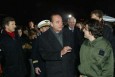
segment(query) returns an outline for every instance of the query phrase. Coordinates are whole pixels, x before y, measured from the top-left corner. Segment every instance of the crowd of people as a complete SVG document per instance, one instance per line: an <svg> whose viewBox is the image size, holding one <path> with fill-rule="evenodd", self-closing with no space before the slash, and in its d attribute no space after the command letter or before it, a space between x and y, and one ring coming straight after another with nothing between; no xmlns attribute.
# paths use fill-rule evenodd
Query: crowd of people
<svg viewBox="0 0 115 77"><path fill-rule="evenodd" d="M79 21L73 16L67 19L67 25L64 25L63 22L62 16L58 13L53 13L51 16L50 20L44 20L35 25L33 21L29 21L27 26L16 26L16 22L14 18L10 17L6 17L4 18L2 23L2 27L0 30L0 77L114 77L114 65L115 45L115 36L113 32L114 32L111 24L110 23L103 20L103 12L100 10L95 10L91 12L91 17L89 20L83 21Z"/></svg>

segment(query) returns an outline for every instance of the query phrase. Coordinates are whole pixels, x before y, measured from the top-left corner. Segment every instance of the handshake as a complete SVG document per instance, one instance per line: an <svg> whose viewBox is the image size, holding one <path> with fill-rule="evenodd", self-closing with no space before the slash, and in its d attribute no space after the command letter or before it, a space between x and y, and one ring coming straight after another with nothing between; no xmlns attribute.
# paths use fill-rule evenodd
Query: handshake
<svg viewBox="0 0 115 77"><path fill-rule="evenodd" d="M66 54L66 53L71 52L72 48L69 46L65 46L61 51L61 57Z"/></svg>

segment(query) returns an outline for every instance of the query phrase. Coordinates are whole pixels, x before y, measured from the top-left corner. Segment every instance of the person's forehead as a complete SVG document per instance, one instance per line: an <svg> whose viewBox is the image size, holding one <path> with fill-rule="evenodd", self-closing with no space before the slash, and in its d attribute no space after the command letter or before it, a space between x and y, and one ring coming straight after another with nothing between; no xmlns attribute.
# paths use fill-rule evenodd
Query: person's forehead
<svg viewBox="0 0 115 77"><path fill-rule="evenodd" d="M94 13L92 14L90 15L92 16L96 16L96 14Z"/></svg>
<svg viewBox="0 0 115 77"><path fill-rule="evenodd" d="M76 19L75 18L72 18L68 19L68 22L76 22Z"/></svg>
<svg viewBox="0 0 115 77"><path fill-rule="evenodd" d="M59 19L58 18L62 19L63 18L59 15L55 15L54 14L53 19L57 19L55 18Z"/></svg>
<svg viewBox="0 0 115 77"><path fill-rule="evenodd" d="M67 22L77 22L73 19L72 19Z"/></svg>
<svg viewBox="0 0 115 77"><path fill-rule="evenodd" d="M95 13L90 16L94 17L98 17L98 14L95 14Z"/></svg>
<svg viewBox="0 0 115 77"><path fill-rule="evenodd" d="M9 24L15 23L15 21L9 21Z"/></svg>
<svg viewBox="0 0 115 77"><path fill-rule="evenodd" d="M43 28L49 28L49 26L42 26L44 27L40 27Z"/></svg>
<svg viewBox="0 0 115 77"><path fill-rule="evenodd" d="M33 21L28 22L31 23L33 23Z"/></svg>
<svg viewBox="0 0 115 77"><path fill-rule="evenodd" d="M57 17L53 19L53 22L59 22L63 20L59 17L60 18Z"/></svg>

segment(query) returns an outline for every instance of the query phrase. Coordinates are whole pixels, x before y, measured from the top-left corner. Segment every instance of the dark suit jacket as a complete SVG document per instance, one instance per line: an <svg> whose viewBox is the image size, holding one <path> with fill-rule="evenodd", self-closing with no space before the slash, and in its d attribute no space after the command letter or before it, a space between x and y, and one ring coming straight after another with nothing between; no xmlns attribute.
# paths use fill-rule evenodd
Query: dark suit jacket
<svg viewBox="0 0 115 77"><path fill-rule="evenodd" d="M46 67L47 77L74 77L74 52L73 50L75 49L71 50L73 51L64 55L62 56L64 57L60 57L61 50L62 50L64 46L71 46L73 49L72 43L73 45L73 43L71 39L70 34L68 34L64 29L63 32L63 46L61 46L61 45L51 30L50 28L49 30L42 34L39 38L39 50L43 59L46 61Z"/></svg>

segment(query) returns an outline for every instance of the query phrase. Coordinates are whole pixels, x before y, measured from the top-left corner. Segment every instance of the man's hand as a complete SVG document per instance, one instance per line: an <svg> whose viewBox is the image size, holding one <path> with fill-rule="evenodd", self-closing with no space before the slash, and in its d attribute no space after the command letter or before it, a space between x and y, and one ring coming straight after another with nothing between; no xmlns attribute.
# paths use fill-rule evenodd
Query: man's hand
<svg viewBox="0 0 115 77"><path fill-rule="evenodd" d="M38 75L40 75L41 70L39 69L41 68L37 67L35 69L35 73Z"/></svg>
<svg viewBox="0 0 115 77"><path fill-rule="evenodd" d="M69 46L65 46L61 51L61 57L66 54L66 53L71 52L72 48Z"/></svg>

